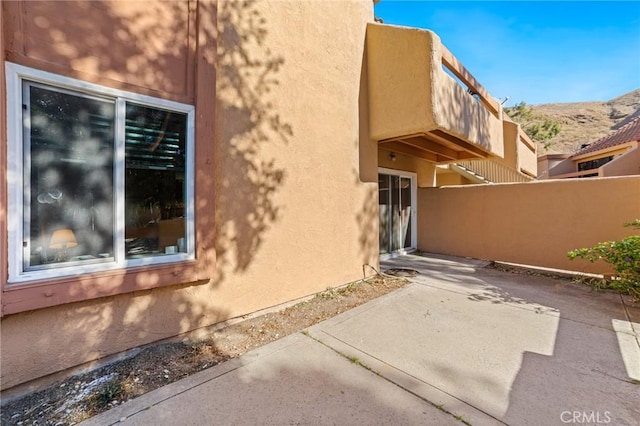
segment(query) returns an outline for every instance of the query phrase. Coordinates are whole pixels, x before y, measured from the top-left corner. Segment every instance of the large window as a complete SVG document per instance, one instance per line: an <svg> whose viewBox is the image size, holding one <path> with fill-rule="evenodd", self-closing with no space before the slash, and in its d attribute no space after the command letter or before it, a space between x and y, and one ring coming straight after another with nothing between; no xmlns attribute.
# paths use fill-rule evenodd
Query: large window
<svg viewBox="0 0 640 426"><path fill-rule="evenodd" d="M9 150L9 282L16 282L118 268L185 260L194 258L193 182L193 106L186 105L85 83L16 65L7 64Z"/></svg>
<svg viewBox="0 0 640 426"><path fill-rule="evenodd" d="M606 156L598 159L581 162L578 163L578 171L583 171L597 169L602 166L613 160L614 156Z"/></svg>

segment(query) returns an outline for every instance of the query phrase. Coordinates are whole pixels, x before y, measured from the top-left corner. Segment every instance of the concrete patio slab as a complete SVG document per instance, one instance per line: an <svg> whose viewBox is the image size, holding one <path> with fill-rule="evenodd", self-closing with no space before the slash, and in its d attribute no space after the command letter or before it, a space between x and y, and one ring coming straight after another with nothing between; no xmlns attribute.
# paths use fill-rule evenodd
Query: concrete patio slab
<svg viewBox="0 0 640 426"><path fill-rule="evenodd" d="M461 423L452 416L337 353L330 348L302 334L297 334L261 348L241 357L147 394L124 405L88 420L83 425L109 425L122 423L129 425L194 425L217 424L223 425L290 424L428 424L447 425Z"/></svg>
<svg viewBox="0 0 640 426"><path fill-rule="evenodd" d="M524 309L540 311L562 311L564 317L614 330L611 321L612 317L636 318L635 323L640 319L640 306L630 305L625 307L619 294L595 291L583 285L575 283L568 279L554 279L536 274L521 274L507 273L486 267L491 263L471 259L465 262L467 259L428 255L428 257L418 256L405 256L381 263L382 269L402 267L416 269L421 273L413 278L415 282L451 291L467 294L474 300L517 305Z"/></svg>
<svg viewBox="0 0 640 426"><path fill-rule="evenodd" d="M382 263L383 268L407 268L419 271L407 287L311 327L307 332L294 335L155 391L87 421L88 425L114 424L122 419L127 424L453 424L460 420L475 425L531 425L596 424L639 425L640 413L640 350L638 308L616 294L592 291L587 287L544 276L508 273L486 267L488 262L442 256L403 256Z"/></svg>
<svg viewBox="0 0 640 426"><path fill-rule="evenodd" d="M557 315L542 315L503 304L480 303L471 301L466 295L425 286L413 285L397 293L382 304L347 318L336 318L321 326L323 332L399 370L407 372L418 379L457 398L497 419L502 418L508 407L510 387L520 369L523 353L529 352L552 355L559 319ZM476 425L476 419L463 411L454 411ZM372 317L377 325L372 328Z"/></svg>

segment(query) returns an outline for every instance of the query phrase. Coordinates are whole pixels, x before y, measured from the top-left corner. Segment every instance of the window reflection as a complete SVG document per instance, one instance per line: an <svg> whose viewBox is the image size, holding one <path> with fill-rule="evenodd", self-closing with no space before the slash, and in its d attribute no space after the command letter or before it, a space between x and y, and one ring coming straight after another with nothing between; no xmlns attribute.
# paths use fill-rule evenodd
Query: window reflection
<svg viewBox="0 0 640 426"><path fill-rule="evenodd" d="M185 172L187 115L129 103L126 110L125 147L125 191L126 201L125 224L125 236L126 254L128 258L162 254L171 254L186 251L185 238Z"/></svg>
<svg viewBox="0 0 640 426"><path fill-rule="evenodd" d="M29 99L29 126L25 126L25 150L28 163L25 169L25 182L30 182L25 191L25 213L29 212L25 227L25 236L30 252L25 262L27 269L35 269L39 266L71 261L83 261L113 257L113 169L115 104L111 101L58 91L53 91L31 84L27 86ZM75 241L62 244L52 237L60 230L67 230L73 234Z"/></svg>
<svg viewBox="0 0 640 426"><path fill-rule="evenodd" d="M187 169L188 124L190 115L180 106L179 112L153 104L137 104L123 97L86 92L22 80L23 126L23 159L17 172L22 175L23 188L15 187L22 197L22 226L19 239L14 240L21 256L20 272L33 271L33 276L52 268L70 267L106 262L124 265L126 259L182 253L188 253L192 246L186 235L188 195L186 177L191 171ZM171 261L185 257L164 258ZM115 111L122 107L122 114Z"/></svg>

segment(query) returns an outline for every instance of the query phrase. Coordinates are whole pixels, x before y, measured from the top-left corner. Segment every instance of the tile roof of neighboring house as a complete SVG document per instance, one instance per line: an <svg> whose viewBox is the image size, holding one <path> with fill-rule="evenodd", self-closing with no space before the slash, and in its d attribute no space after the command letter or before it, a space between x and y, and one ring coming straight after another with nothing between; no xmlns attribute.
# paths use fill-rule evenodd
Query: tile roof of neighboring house
<svg viewBox="0 0 640 426"><path fill-rule="evenodd" d="M574 157L588 153L597 151L632 141L640 141L640 117L627 124L608 136L604 137L597 141L578 151L571 156Z"/></svg>

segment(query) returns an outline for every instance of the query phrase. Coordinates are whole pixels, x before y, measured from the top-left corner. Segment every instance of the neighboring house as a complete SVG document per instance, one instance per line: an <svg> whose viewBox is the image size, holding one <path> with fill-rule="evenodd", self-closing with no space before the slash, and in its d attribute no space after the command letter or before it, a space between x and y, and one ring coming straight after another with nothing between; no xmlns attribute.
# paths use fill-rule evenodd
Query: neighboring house
<svg viewBox="0 0 640 426"><path fill-rule="evenodd" d="M452 226L441 227L430 218L438 216L439 196L454 193L436 188L440 165L458 164L457 175L470 162L498 163L518 175L535 176L535 149L519 128L504 115L502 108L431 31L375 24L372 0L327 2L301 0L252 2L203 0L183 2L2 1L0 9L2 65L0 69L0 221L1 387L5 389L142 345L192 332L362 278L362 264L378 265L379 255L418 249L418 219L444 234L441 238L422 232L423 248L439 242L456 243L450 236L472 224L479 233L490 218L511 226L520 216L504 214L510 202L519 200L520 188L509 184L507 201L496 202L497 215L484 208L459 208L465 204L450 198ZM493 247L518 253L513 244L494 243L500 235L520 235L510 230L476 241L463 231L464 247ZM484 201L484 191L500 192L498 185L470 186L470 206ZM528 191L547 188L526 184ZM632 191L636 182L628 182L625 191ZM537 230L526 243L536 243Z"/></svg>
<svg viewBox="0 0 640 426"><path fill-rule="evenodd" d="M611 134L593 143L583 145L575 154L548 154L538 158L539 179L556 179L579 178L617 176L640 175L640 149L638 148L640 140L640 118L636 118Z"/></svg>

